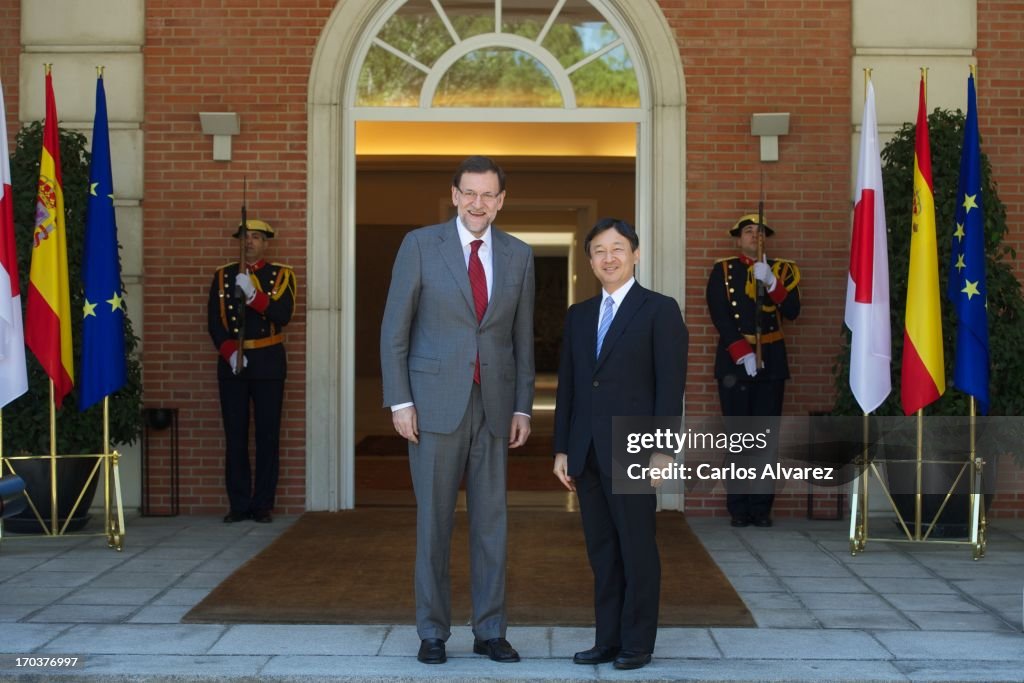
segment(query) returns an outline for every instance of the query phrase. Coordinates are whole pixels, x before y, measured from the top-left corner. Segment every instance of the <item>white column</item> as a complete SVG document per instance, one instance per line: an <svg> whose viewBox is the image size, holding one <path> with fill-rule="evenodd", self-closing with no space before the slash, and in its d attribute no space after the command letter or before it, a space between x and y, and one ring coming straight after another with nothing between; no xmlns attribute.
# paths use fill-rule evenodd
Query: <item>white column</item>
<svg viewBox="0 0 1024 683"><path fill-rule="evenodd" d="M142 254L143 142L142 125L144 113L143 47L145 36L145 0L90 0L86 2L62 0L21 0L21 49L19 72L19 119L22 123L44 119L44 63L51 63L55 97L62 128L76 130L91 138L95 103L96 66L105 66L104 81L108 111L115 201L119 240L124 247L121 253L125 296L130 305L132 323L136 331L142 331ZM123 456L120 466L125 507L138 508L141 496L139 441L132 447L117 446Z"/></svg>

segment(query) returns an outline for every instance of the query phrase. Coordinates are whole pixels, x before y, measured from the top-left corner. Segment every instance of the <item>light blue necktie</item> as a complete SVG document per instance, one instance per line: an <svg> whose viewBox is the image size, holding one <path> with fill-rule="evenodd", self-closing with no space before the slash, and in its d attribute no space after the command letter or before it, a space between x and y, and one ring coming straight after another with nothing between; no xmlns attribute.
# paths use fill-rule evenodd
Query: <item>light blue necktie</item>
<svg viewBox="0 0 1024 683"><path fill-rule="evenodd" d="M613 319L613 312L614 300L612 296L608 296L604 301L602 315L597 334L597 339L596 356L599 357L604 339Z"/></svg>

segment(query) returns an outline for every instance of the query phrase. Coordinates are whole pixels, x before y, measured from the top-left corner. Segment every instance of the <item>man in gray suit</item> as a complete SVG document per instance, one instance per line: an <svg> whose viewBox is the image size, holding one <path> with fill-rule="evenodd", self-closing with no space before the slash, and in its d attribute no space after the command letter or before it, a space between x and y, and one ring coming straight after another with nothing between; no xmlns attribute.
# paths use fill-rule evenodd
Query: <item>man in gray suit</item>
<svg viewBox="0 0 1024 683"><path fill-rule="evenodd" d="M416 620L421 644L417 659L428 664L444 663L451 622L449 563L451 532L460 481L465 475L469 521L474 652L500 662L519 662L519 656L505 638L507 623L505 608L506 529L506 474L508 449L524 445L529 435L534 386L533 316L534 298L533 254L528 245L491 226L505 199L505 173L489 158L477 156L466 159L454 174L451 191L457 216L448 222L408 232L396 257L381 330L381 350L384 404L391 408L395 430L409 442L410 469L417 502L417 548L415 568Z"/></svg>

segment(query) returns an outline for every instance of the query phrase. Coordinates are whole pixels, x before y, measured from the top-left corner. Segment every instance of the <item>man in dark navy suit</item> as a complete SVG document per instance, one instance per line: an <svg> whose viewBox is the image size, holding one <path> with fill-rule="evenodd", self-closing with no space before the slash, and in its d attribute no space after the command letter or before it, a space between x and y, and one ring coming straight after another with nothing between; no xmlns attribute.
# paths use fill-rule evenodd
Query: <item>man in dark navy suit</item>
<svg viewBox="0 0 1024 683"><path fill-rule="evenodd" d="M601 295L572 306L567 313L561 350L555 416L555 475L568 489L577 491L589 559L594 575L596 646L573 656L576 664L596 664L612 661L617 669L636 669L650 663L656 637L660 588L660 561L655 538L656 495L653 487L638 495L612 492L612 418L616 416L681 416L683 407L688 334L676 300L640 286L634 276L639 257L639 240L632 225L617 219L601 219L588 234L584 246L593 270L602 285ZM663 467L672 460L660 453L650 457L651 467ZM652 478L651 487L661 483Z"/></svg>

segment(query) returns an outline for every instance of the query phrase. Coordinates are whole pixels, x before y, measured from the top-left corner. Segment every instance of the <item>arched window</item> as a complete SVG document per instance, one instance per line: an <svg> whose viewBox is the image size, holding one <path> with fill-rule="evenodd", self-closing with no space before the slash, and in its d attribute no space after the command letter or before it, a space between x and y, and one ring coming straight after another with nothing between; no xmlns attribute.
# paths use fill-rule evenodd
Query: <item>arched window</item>
<svg viewBox="0 0 1024 683"><path fill-rule="evenodd" d="M588 0L409 0L398 5L379 27L360 67L355 106L368 107L584 108L639 108L640 96L637 76L628 49L609 21Z"/></svg>

